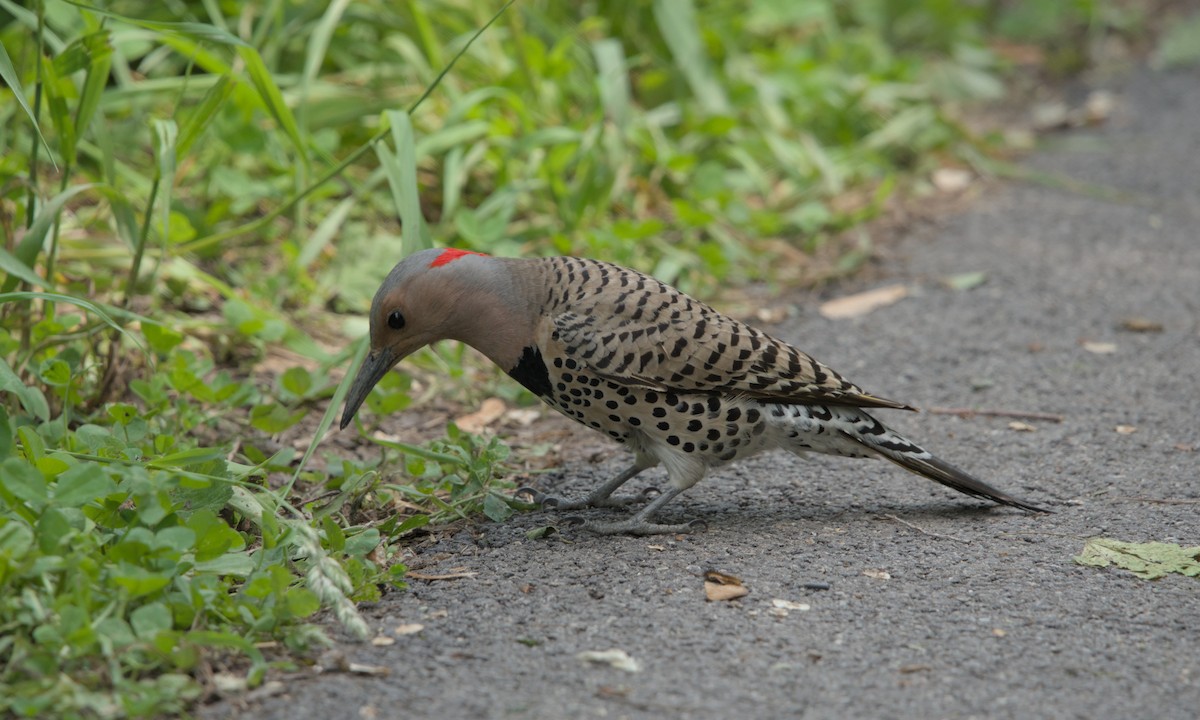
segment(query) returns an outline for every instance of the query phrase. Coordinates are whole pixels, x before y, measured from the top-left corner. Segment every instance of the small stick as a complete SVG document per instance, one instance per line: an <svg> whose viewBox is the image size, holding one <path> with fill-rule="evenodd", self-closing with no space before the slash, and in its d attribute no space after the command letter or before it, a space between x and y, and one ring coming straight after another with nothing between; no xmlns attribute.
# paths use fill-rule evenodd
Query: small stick
<svg viewBox="0 0 1200 720"><path fill-rule="evenodd" d="M970 545L971 541L951 535L942 534L926 530L912 523L891 514L886 514L881 517L892 520L928 536L942 539L946 539Z"/></svg>
<svg viewBox="0 0 1200 720"><path fill-rule="evenodd" d="M1190 498L1157 498L1134 496L1126 497L1112 497L1109 502L1140 502L1156 504L1177 505L1200 504L1200 499Z"/></svg>
<svg viewBox="0 0 1200 720"><path fill-rule="evenodd" d="M965 419L975 416L998 417L1020 419L1037 420L1058 423L1063 422L1065 418L1063 415L1047 413L997 410L958 408L930 407L926 411L933 414L955 415Z"/></svg>
<svg viewBox="0 0 1200 720"><path fill-rule="evenodd" d="M475 577L478 573L473 571L457 572L441 574L428 574L410 571L403 576L406 578L429 581L450 580L469 578Z"/></svg>

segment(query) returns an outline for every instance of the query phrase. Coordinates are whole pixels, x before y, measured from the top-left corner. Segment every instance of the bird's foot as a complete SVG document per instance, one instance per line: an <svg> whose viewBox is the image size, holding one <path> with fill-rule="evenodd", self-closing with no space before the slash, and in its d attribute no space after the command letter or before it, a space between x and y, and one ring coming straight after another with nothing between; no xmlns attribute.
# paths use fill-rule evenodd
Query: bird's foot
<svg viewBox="0 0 1200 720"><path fill-rule="evenodd" d="M585 521L581 518L575 517L566 518L569 522L583 530L602 535L616 535L621 534L637 536L642 536L662 534L684 534L707 530L707 524L702 520L695 520L687 523L669 524L653 523L639 517L635 516L625 520L604 522L592 521Z"/></svg>
<svg viewBox="0 0 1200 720"><path fill-rule="evenodd" d="M660 489L653 487L648 487L636 495L620 496L589 496L578 500L568 501L561 498L544 494L531 487L521 487L514 494L514 498L520 500L524 497L529 497L530 501L545 510L575 510L587 508L619 508L652 500L661 494Z"/></svg>

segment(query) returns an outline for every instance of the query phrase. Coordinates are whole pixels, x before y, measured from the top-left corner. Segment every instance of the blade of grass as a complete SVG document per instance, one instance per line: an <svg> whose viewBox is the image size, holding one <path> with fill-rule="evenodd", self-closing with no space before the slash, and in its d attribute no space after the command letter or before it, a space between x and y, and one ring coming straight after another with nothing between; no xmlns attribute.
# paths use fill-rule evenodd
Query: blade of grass
<svg viewBox="0 0 1200 720"><path fill-rule="evenodd" d="M314 433L310 443L289 481L279 491L276 497L285 498L290 496L293 487L319 444L331 426L354 380L356 371L365 357L369 348L369 338L365 336L358 340L352 345L353 357L349 367L353 370L347 373L335 391Z"/></svg>
<svg viewBox="0 0 1200 720"><path fill-rule="evenodd" d="M306 171L311 170L311 166L304 142L294 116L283 98L278 86L256 49L243 45L237 48L238 55L243 61L252 82L264 106L288 136Z"/></svg>
<svg viewBox="0 0 1200 720"><path fill-rule="evenodd" d="M245 42L222 28L209 24L193 22L172 22L148 20L118 13L74 0L62 0L65 2L85 10L109 17L122 22L153 31L188 36L208 42L238 47L249 47Z"/></svg>
<svg viewBox="0 0 1200 720"><path fill-rule="evenodd" d="M598 73L597 81L601 100L608 116L622 133L627 131L631 112L629 78L626 66L626 59L621 41L614 38L607 38L593 43L592 48L596 61Z"/></svg>
<svg viewBox="0 0 1200 720"><path fill-rule="evenodd" d="M16 247L13 257L28 269L34 266L38 254L44 245L46 237L63 207L72 197L96 186L93 184L85 184L72 187L43 204L33 223ZM10 273L0 288L0 292L9 292L22 280L29 281L25 278L19 278ZM52 284L52 278L38 279L35 285L49 288Z"/></svg>
<svg viewBox="0 0 1200 720"><path fill-rule="evenodd" d="M25 92L18 75L4 46L0 43L0 77L8 86L28 118L37 137L45 148L49 157L53 160L48 144L38 125L37 119L32 108L26 99Z"/></svg>
<svg viewBox="0 0 1200 720"><path fill-rule="evenodd" d="M684 76L697 99L708 114L724 115L730 112L729 103L722 86L714 76L701 36L693 0L654 0L653 9L658 27L674 58L677 66Z"/></svg>
<svg viewBox="0 0 1200 720"><path fill-rule="evenodd" d="M324 218L305 242L297 256L296 263L298 267L306 267L310 265L330 242L339 230L355 203L355 199L351 197L343 200Z"/></svg>
<svg viewBox="0 0 1200 720"><path fill-rule="evenodd" d="M180 129L176 145L176 154L178 158L186 157L193 144L211 124L236 87L236 81L230 74L225 74L208 90L202 100L190 113Z"/></svg>
<svg viewBox="0 0 1200 720"><path fill-rule="evenodd" d="M231 238L256 231L272 222L331 180L338 177L350 166L356 162L388 134L388 128L382 128L365 143L353 151L344 159L313 182L279 206L269 211L258 219L230 229L181 244L179 248L181 252L194 252L211 247ZM424 93L407 109L410 114L420 106L440 84L444 78L478 38L508 10L515 0L508 0L489 21L477 30L426 89Z"/></svg>
<svg viewBox="0 0 1200 720"><path fill-rule="evenodd" d="M0 303L38 299L56 303L66 303L82 308L96 315L100 320L131 341L145 353L149 354L149 349L138 336L130 333L114 317L120 317L127 321L136 321L146 324L163 325L159 321L116 307L58 293L25 291L21 292L0 292Z"/></svg>
<svg viewBox="0 0 1200 720"><path fill-rule="evenodd" d="M393 197L402 225L402 254L406 256L422 249L432 247L432 237L420 209L420 196L418 188L414 134L410 115L404 111L389 111L384 114L391 128L392 139L397 151L394 156L383 144L377 147L382 164L386 170Z"/></svg>

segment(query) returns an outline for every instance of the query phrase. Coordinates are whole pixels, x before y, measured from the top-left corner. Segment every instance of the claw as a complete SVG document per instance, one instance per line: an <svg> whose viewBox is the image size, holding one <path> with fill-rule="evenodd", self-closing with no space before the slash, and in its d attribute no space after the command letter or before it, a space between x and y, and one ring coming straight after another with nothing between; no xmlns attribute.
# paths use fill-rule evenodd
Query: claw
<svg viewBox="0 0 1200 720"><path fill-rule="evenodd" d="M708 530L708 523L702 519L695 519L686 524L690 532L702 531L705 532Z"/></svg>
<svg viewBox="0 0 1200 720"><path fill-rule="evenodd" d="M541 504L545 497L543 493L532 487L528 486L522 486L515 490L513 494L513 499L519 502L526 502L522 496L528 496L528 502L532 504Z"/></svg>
<svg viewBox="0 0 1200 720"><path fill-rule="evenodd" d="M645 500L651 500L659 496L663 493L658 487L652 486L648 486L642 490L640 494L641 498Z"/></svg>
<svg viewBox="0 0 1200 720"><path fill-rule="evenodd" d="M563 522L568 525L572 527L578 527L583 525L586 523L585 519L579 516L570 516L563 518Z"/></svg>
<svg viewBox="0 0 1200 720"><path fill-rule="evenodd" d="M542 495L540 499L540 505L543 510L553 510L563 503L559 497L546 496Z"/></svg>

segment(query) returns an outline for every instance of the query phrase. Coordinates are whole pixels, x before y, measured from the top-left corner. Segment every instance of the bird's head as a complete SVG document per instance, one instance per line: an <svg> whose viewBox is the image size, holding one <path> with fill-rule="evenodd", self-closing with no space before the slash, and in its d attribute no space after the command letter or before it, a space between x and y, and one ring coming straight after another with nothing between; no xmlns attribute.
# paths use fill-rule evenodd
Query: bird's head
<svg viewBox="0 0 1200 720"><path fill-rule="evenodd" d="M370 349L350 388L339 427L347 426L372 389L393 366L415 351L436 341L449 338L464 339L464 324L468 323L472 313L464 310L464 299L473 296L473 276L487 275L490 257L455 249L433 249L414 253L397 264L383 282L373 299L370 314Z"/></svg>

